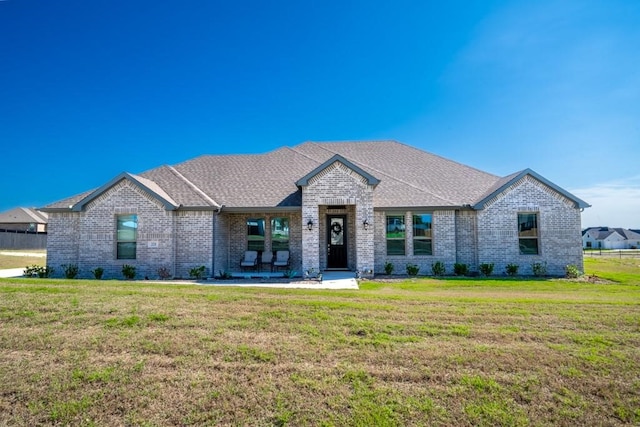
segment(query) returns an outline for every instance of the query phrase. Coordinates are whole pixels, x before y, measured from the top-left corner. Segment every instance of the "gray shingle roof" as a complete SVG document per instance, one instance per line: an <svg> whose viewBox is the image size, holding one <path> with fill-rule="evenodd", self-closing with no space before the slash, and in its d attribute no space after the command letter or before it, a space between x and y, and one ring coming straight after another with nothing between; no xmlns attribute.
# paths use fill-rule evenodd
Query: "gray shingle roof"
<svg viewBox="0 0 640 427"><path fill-rule="evenodd" d="M37 211L35 208L27 208L19 207L0 213L0 223L7 224L21 224L36 223L45 224L49 221L46 213Z"/></svg>
<svg viewBox="0 0 640 427"><path fill-rule="evenodd" d="M622 228L604 227L592 227L584 230L583 235L588 232L594 239L599 240L603 240L607 238L614 233L618 234L626 240L640 240L640 234L632 230Z"/></svg>
<svg viewBox="0 0 640 427"><path fill-rule="evenodd" d="M228 208L251 209L301 207L301 192L296 183L333 157L340 156L362 171L379 180L374 193L374 206L379 208L396 207L455 207L473 205L514 178L518 173L502 178L395 141L371 141L357 142L347 141L343 142L306 142L293 147L284 147L264 154L246 155L204 155L173 166L162 166L137 175L128 174L167 200L187 208L216 208L222 205ZM91 195L92 191L48 205L46 209L65 209Z"/></svg>

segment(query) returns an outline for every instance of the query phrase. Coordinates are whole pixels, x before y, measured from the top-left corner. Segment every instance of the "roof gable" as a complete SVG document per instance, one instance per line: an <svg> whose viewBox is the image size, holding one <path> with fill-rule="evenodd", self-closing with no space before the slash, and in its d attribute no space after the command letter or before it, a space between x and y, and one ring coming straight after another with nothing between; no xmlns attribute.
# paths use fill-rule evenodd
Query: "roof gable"
<svg viewBox="0 0 640 427"><path fill-rule="evenodd" d="M592 206L587 203L576 196L563 189L530 169L527 169L513 174L503 178L496 183L480 200L473 205L473 208L479 210L484 209L487 203L492 199L526 176L530 176L560 194L574 203L577 208L583 209Z"/></svg>
<svg viewBox="0 0 640 427"><path fill-rule="evenodd" d="M143 177L123 172L76 203L70 206L72 211L82 211L87 204L99 197L108 190L123 180L127 180L140 188L155 198L164 206L166 210L175 210L180 206L159 186L155 182Z"/></svg>
<svg viewBox="0 0 640 427"><path fill-rule="evenodd" d="M307 186L312 178L316 176L335 162L339 162L362 176L366 181L368 185L376 186L381 181L370 174L338 154L336 154L296 182L296 186Z"/></svg>

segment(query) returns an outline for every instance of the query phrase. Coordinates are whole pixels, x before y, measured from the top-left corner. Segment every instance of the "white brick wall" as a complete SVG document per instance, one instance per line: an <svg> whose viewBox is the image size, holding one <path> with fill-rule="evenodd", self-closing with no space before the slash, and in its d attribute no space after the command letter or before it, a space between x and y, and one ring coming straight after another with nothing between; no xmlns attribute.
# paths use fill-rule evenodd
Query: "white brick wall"
<svg viewBox="0 0 640 427"><path fill-rule="evenodd" d="M122 264L136 265L138 278L157 278L159 267L166 267L177 277L188 277L189 269L204 264L209 277L221 271L237 271L247 245L247 218L264 218L266 227L265 250L271 250L270 222L273 217L289 217L291 268L300 274L311 268L318 270L326 268L326 214L345 214L347 219L348 267L352 270L373 270L378 274L383 273L386 260L395 264L395 274L405 274L407 263L418 264L421 274L431 274L431 265L438 260L444 262L450 274L456 262L469 264L472 271L477 270L479 263L495 263L494 274L502 274L508 262L520 265L520 274L531 274L532 262L546 262L549 275L563 275L566 264L574 264L583 269L580 212L571 201L533 178L526 176L490 201L483 210L432 210L433 256L413 256L412 217L413 213L428 213L429 209L384 211L373 209L373 187L367 184L366 179L337 161L311 179L303 189L303 204L300 212L257 212L238 213L203 211L166 211L162 204L130 181L123 180L87 205L83 212L56 212L49 215L47 247L49 265L56 269L57 276L63 276L61 264L78 264L81 277L92 277L91 270L97 267L105 268L105 278L121 278ZM134 212L139 217L137 260L116 260L116 215ZM518 212L538 212L540 255L520 255L518 239L517 216ZM406 256L386 256L386 218L388 214L405 215L406 237ZM345 206L341 211L328 211L328 206ZM306 227L310 219L314 224L311 232ZM365 231L362 223L366 219L370 225Z"/></svg>
<svg viewBox="0 0 640 427"><path fill-rule="evenodd" d="M478 263L495 263L494 274L502 274L507 263L519 264L519 274L532 274L532 262L547 262L547 270L549 275L564 275L564 267L569 264L577 265L581 271L583 267L583 257L581 245L581 217L579 209L572 202L533 178L526 176L490 202L484 210L478 211ZM539 232L539 255L521 255L519 248L517 216L519 212L537 212Z"/></svg>
<svg viewBox="0 0 640 427"><path fill-rule="evenodd" d="M368 185L366 179L340 162L336 162L309 180L308 185L303 188L302 226L302 251L303 255L302 270L306 271L312 268L317 271L326 267L326 206L344 205L347 217L348 231L348 269L355 270L373 269L374 265L374 234L375 226L373 220L373 186ZM313 221L314 226L310 232L305 225L309 220ZM366 231L362 224L366 218L371 225Z"/></svg>
<svg viewBox="0 0 640 427"><path fill-rule="evenodd" d="M271 230L271 218L288 218L290 230L289 240L290 260L290 268L301 275L301 260L300 255L302 248L301 217L299 212L277 212L227 213L223 212L218 217L220 221L217 227L216 242L216 275L220 270L227 271L240 271L240 262L243 257L248 245L247 230L247 219L252 218L260 218L265 219L265 251L272 251Z"/></svg>

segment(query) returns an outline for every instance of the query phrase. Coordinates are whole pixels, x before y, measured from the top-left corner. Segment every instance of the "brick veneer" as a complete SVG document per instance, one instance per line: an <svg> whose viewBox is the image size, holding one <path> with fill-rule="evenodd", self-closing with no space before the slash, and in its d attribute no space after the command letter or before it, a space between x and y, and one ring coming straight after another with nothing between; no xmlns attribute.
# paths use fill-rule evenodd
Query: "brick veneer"
<svg viewBox="0 0 640 427"><path fill-rule="evenodd" d="M431 265L437 261L443 261L449 273L456 262L467 263L474 272L480 263L495 263L494 274L502 274L509 263L519 264L519 274L531 274L533 262L546 263L549 275L563 275L566 264L574 264L583 269L580 211L573 202L528 174L486 203L483 209L475 211L466 206L455 209L419 209L413 208L373 209L374 187L360 174L337 160L309 180L302 190L302 205L301 210L238 212L205 210L184 210L168 211L157 199L129 180L124 179L87 204L82 212L51 212L49 216L47 247L49 265L55 268L58 276L63 275L62 264L78 264L81 277L92 277L91 270L97 267L105 268L105 278L121 278L123 264L136 265L138 278L157 278L159 267L168 268L175 277L188 277L189 269L203 264L209 277L221 271L238 271L241 257L247 248L247 218L265 218L265 250L271 250L270 220L276 217L289 217L291 266L299 275L312 268L317 271L326 268L326 217L330 214L343 214L347 217L348 267L352 270L384 272L384 264L388 261L394 264L396 274L405 274L407 263L418 264L421 274L431 274ZM116 215L134 213L138 215L137 260L116 260ZM521 255L519 249L517 216L519 212L537 212L538 217L540 255ZM433 256L413 256L413 213L432 213ZM404 215L406 231L406 256L386 256L386 215ZM312 231L307 229L307 221L313 221ZM366 231L363 225L365 218L370 225Z"/></svg>
<svg viewBox="0 0 640 427"><path fill-rule="evenodd" d="M317 271L326 267L326 226L325 221L328 207L335 206L345 206L348 228L348 267L352 270L358 270L362 271L374 268L374 250L373 201L373 186L368 184L366 178L337 160L315 176L309 179L308 185L303 187L302 196L302 268L304 272L310 269ZM365 219L373 225L366 230L362 225ZM313 222L314 226L312 230L308 230L306 225L309 220Z"/></svg>
<svg viewBox="0 0 640 427"><path fill-rule="evenodd" d="M478 259L480 263L495 263L494 271L498 274L502 273L509 262L520 265L519 274L532 274L531 265L535 262L547 263L548 275L563 275L566 264L572 264L583 270L583 256L581 244L581 219L580 210L575 207L574 203L555 191L529 176L526 176L492 199L483 210L478 211L477 217L478 237ZM519 248L517 216L519 212L538 212L539 242L539 255L521 255Z"/></svg>

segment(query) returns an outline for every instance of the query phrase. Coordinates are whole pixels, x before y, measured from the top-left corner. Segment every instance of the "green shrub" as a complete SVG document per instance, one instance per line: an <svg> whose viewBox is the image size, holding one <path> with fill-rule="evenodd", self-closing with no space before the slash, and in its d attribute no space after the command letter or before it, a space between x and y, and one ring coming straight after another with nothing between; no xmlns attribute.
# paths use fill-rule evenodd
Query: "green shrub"
<svg viewBox="0 0 640 427"><path fill-rule="evenodd" d="M47 266L46 267L35 265L30 265L32 266L27 266L23 272L23 275L27 277L34 277L36 276L40 278L46 278L50 277L54 274L55 270L53 267Z"/></svg>
<svg viewBox="0 0 640 427"><path fill-rule="evenodd" d="M170 278L171 277L171 273L169 269L166 267L160 267L157 272L160 279L165 280Z"/></svg>
<svg viewBox="0 0 640 427"><path fill-rule="evenodd" d="M434 276L444 276L446 273L446 269L445 265L442 261L438 261L434 263L433 262L431 269Z"/></svg>
<svg viewBox="0 0 640 427"><path fill-rule="evenodd" d="M95 279L98 280L102 279L104 271L104 269L100 267L98 267L91 271L93 274Z"/></svg>
<svg viewBox="0 0 640 427"><path fill-rule="evenodd" d="M420 268L418 265L409 263L406 266L406 271L408 275L412 276L416 276L418 273Z"/></svg>
<svg viewBox="0 0 640 427"><path fill-rule="evenodd" d="M391 262L387 261L386 261L384 266L385 274L390 275L392 274L394 270L394 266Z"/></svg>
<svg viewBox="0 0 640 427"><path fill-rule="evenodd" d="M30 266L26 266L23 272L23 276L28 277L32 277L37 276L37 272L43 267L34 264Z"/></svg>
<svg viewBox="0 0 640 427"><path fill-rule="evenodd" d="M547 263L545 262L535 262L533 263L532 264L532 271L534 276L539 277L546 276L547 272Z"/></svg>
<svg viewBox="0 0 640 427"><path fill-rule="evenodd" d="M507 264L505 269L506 273L510 276L516 276L518 272L519 268L520 267L516 264L512 263L508 264Z"/></svg>
<svg viewBox="0 0 640 427"><path fill-rule="evenodd" d="M206 269L204 265L203 265L196 267L192 268L189 270L189 274L190 278L194 279L199 280L205 277L206 271L205 272Z"/></svg>
<svg viewBox="0 0 640 427"><path fill-rule="evenodd" d="M567 265L565 268L565 273L567 278L578 278L580 275L580 271L576 265Z"/></svg>
<svg viewBox="0 0 640 427"><path fill-rule="evenodd" d="M122 273L124 278L130 280L135 278L136 272L136 267L128 264L124 264L122 268Z"/></svg>
<svg viewBox="0 0 640 427"><path fill-rule="evenodd" d="M469 268L467 264L463 263L455 263L454 266L454 274L457 276L464 276L468 275L469 271Z"/></svg>
<svg viewBox="0 0 640 427"><path fill-rule="evenodd" d="M78 268L77 264L64 264L66 265L61 265L62 269L64 270L65 278L70 279L74 279L78 276L79 272L79 268Z"/></svg>
<svg viewBox="0 0 640 427"><path fill-rule="evenodd" d="M226 271L220 270L219 271L219 279L224 279L222 280L230 279L233 277L231 273Z"/></svg>
<svg viewBox="0 0 640 427"><path fill-rule="evenodd" d="M290 269L289 269L285 271L284 272L283 274L285 278L289 278L290 279L296 276L297 272L297 271Z"/></svg>
<svg viewBox="0 0 640 427"><path fill-rule="evenodd" d="M487 277L491 275L493 272L494 267L494 263L483 263L479 265L479 269L480 273Z"/></svg>

